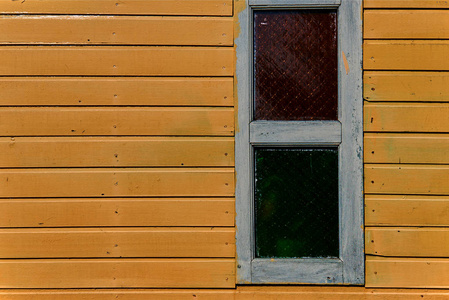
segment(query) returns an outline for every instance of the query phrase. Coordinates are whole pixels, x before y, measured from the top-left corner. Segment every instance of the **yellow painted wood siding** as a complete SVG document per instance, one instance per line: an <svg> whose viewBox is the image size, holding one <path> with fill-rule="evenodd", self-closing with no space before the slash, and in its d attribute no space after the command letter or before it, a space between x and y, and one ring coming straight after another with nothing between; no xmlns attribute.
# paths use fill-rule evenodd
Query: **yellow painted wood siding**
<svg viewBox="0 0 449 300"><path fill-rule="evenodd" d="M447 235L449 224L449 164L447 136L449 132L448 61L449 57L448 26L449 18L447 1L419 0L364 0L364 71L365 190L366 260L366 287L401 288L449 288L448 273L449 239Z"/></svg>
<svg viewBox="0 0 449 300"><path fill-rule="evenodd" d="M126 258L114 259L91 259L44 259L32 260L26 259L0 260L0 283L0 288L8 288L12 286L19 288L71 288L75 287L86 288L144 288L148 287L161 288L167 287L216 288L234 288L235 276L235 266L234 259L180 259L176 258L164 259L146 259L138 258L130 259Z"/></svg>
<svg viewBox="0 0 449 300"><path fill-rule="evenodd" d="M0 227L5 228L32 227L83 227L112 226L116 227L125 226L139 226L143 227L162 226L177 226L181 227L194 226L219 227L232 227L234 223L234 202L232 198L156 198L141 197L137 198L54 198L46 199L26 198L4 199L0 201L0 208L2 212L0 216Z"/></svg>
<svg viewBox="0 0 449 300"><path fill-rule="evenodd" d="M232 16L232 0L148 0L98 0L94 1L88 0L27 0L26 2L4 1L0 1L0 11L5 14L51 14L96 15L100 14L111 15L170 15L217 16Z"/></svg>
<svg viewBox="0 0 449 300"><path fill-rule="evenodd" d="M152 136L234 136L234 112L232 108L169 107L157 107L145 108L141 107L125 108L120 107L100 108L86 108L32 107L11 108L1 107L2 120L0 131L3 136L96 136L116 136L120 135L133 136L137 135Z"/></svg>
<svg viewBox="0 0 449 300"><path fill-rule="evenodd" d="M6 46L0 48L0 75L5 76L130 76L232 76L234 59L232 47L159 47L155 46L141 47L131 46L127 47L123 46L101 46L85 46L81 47L63 46L59 47L49 46Z"/></svg>
<svg viewBox="0 0 449 300"><path fill-rule="evenodd" d="M449 8L449 2L440 0L364 0L364 8L376 8L380 9L391 8L409 8L407 9L415 8L424 9L437 8L435 9Z"/></svg>
<svg viewBox="0 0 449 300"><path fill-rule="evenodd" d="M85 16L81 17L67 16L48 16L42 15L24 16L0 16L0 44L70 44L77 45L81 44L104 45L178 45L220 45L233 46L233 21L231 17L226 18L222 17L213 18L195 17L129 16ZM28 30L32 27L33 31Z"/></svg>
<svg viewBox="0 0 449 300"><path fill-rule="evenodd" d="M234 65L232 0L101 0L95 1L73 0L30 0L24 2L0 1L0 146L2 155L0 165L0 299L23 296L1 290L7 288L67 289L90 288L235 288L234 167L234 109L233 86Z"/></svg>
<svg viewBox="0 0 449 300"><path fill-rule="evenodd" d="M180 77L63 77L0 77L0 89L2 93L0 100L0 105L29 106L160 106L233 106L233 80L229 77L202 78Z"/></svg>
<svg viewBox="0 0 449 300"><path fill-rule="evenodd" d="M234 94L233 5L233 0L28 0L24 1L0 1L0 118L0 174L1 178L0 223L0 298L8 300L97 299L219 300L274 299L416 300L420 299L441 300L449 298L448 263L449 194L444 183L448 161L447 103L449 99L449 76L446 53L448 33L446 25L448 2L433 0L365 0L365 160L367 169L366 220L367 286L390 288L377 290L361 287L235 287L233 170L234 162ZM393 289L392 288L437 287L441 290ZM410 176L410 182L401 182L398 173Z"/></svg>
<svg viewBox="0 0 449 300"><path fill-rule="evenodd" d="M112 136L106 137L28 137L0 138L0 168L21 167L147 167L151 166L156 167L232 167L234 163L234 137L116 137ZM79 151L80 147L84 151Z"/></svg>
<svg viewBox="0 0 449 300"><path fill-rule="evenodd" d="M291 287L287 286L277 287L250 287L240 286L236 289L230 290L191 289L187 290L183 289L100 289L94 290L90 289L76 290L41 290L37 289L29 290L25 289L13 290L0 290L0 298L7 300L57 300L61 299L70 300L90 299L101 300L112 300L116 299L131 300L189 300L193 299L210 300L296 300L374 300L419 300L423 299L434 300L447 300L449 296L448 290L388 289L366 289L362 287Z"/></svg>
<svg viewBox="0 0 449 300"><path fill-rule="evenodd" d="M370 226L396 226L400 227L409 226L449 226L449 196L401 195L366 195L365 200L365 225Z"/></svg>

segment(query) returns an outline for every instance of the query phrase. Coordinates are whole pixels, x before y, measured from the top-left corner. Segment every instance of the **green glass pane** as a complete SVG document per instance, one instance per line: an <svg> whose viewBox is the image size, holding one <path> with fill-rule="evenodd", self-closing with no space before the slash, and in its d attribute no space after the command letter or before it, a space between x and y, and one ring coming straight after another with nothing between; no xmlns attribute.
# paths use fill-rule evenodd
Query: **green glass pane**
<svg viewBox="0 0 449 300"><path fill-rule="evenodd" d="M285 148L255 148L255 206L256 258L289 258L312 257L339 257L338 201L339 197L338 184L338 148L317 148L311 149L297 148L293 149Z"/></svg>

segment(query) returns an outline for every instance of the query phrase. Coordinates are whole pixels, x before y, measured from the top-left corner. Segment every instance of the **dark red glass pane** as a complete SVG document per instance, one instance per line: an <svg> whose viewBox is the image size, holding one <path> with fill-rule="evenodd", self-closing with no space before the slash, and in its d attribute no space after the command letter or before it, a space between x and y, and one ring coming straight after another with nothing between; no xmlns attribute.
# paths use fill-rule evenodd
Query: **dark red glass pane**
<svg viewBox="0 0 449 300"><path fill-rule="evenodd" d="M254 18L255 115L254 119L259 120L337 120L338 116L337 29L337 15L335 10L278 10L276 11L254 11Z"/></svg>

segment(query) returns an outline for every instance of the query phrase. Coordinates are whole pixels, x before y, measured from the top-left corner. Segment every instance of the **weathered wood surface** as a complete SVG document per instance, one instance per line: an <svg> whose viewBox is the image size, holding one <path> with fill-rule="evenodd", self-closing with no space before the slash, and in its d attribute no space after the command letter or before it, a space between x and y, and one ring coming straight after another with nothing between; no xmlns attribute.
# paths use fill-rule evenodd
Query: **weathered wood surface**
<svg viewBox="0 0 449 300"><path fill-rule="evenodd" d="M412 299L410 300L428 299L435 299L441 300L448 296L448 291L424 290L408 290L386 289L369 289L361 287L331 287L321 286L317 287L299 286L265 286L263 287L239 286L235 295L237 300L251 300L255 299L260 300L327 300L404 300Z"/></svg>
<svg viewBox="0 0 449 300"><path fill-rule="evenodd" d="M449 22L449 10L365 10L364 15L364 39L447 39L449 38L449 28L447 25Z"/></svg>
<svg viewBox="0 0 449 300"><path fill-rule="evenodd" d="M192 196L234 196L234 170L229 168L215 169L211 168L199 169L170 169L161 168L149 169L145 168L121 169L101 168L92 169L84 168L82 169L4 169L0 171L0 197L119 197L146 196L150 197L167 196L179 197Z"/></svg>
<svg viewBox="0 0 449 300"><path fill-rule="evenodd" d="M386 194L436 195L445 195L449 194L449 166L445 165L415 165L373 164L367 164L365 167L365 193Z"/></svg>
<svg viewBox="0 0 449 300"><path fill-rule="evenodd" d="M364 99L370 101L389 101L430 102L449 102L449 73L445 72L381 72L377 71L373 72L369 71L364 73Z"/></svg>
<svg viewBox="0 0 449 300"><path fill-rule="evenodd" d="M365 234L365 253L370 255L383 256L408 257L449 257L449 229L447 228L394 227L384 227L380 228L372 227L367 227Z"/></svg>
<svg viewBox="0 0 449 300"><path fill-rule="evenodd" d="M449 259L437 258L385 258L368 256L366 260L366 287L378 287L393 288L397 287L406 288L449 288L449 263Z"/></svg>
<svg viewBox="0 0 449 300"><path fill-rule="evenodd" d="M105 16L22 16L0 16L0 44L72 44L81 45L85 44L98 45L110 44L119 45L190 45L201 46L214 45L233 46L233 18L175 17L169 17Z"/></svg>
<svg viewBox="0 0 449 300"><path fill-rule="evenodd" d="M234 226L234 199L230 198L109 198L102 199L76 198L55 199L10 199L0 200L0 227L4 228L35 227L69 227L142 226Z"/></svg>
<svg viewBox="0 0 449 300"><path fill-rule="evenodd" d="M366 40L364 43L364 70L400 70L423 71L445 71L449 70L449 41L443 40L390 40L386 41L376 40Z"/></svg>
<svg viewBox="0 0 449 300"><path fill-rule="evenodd" d="M430 300L446 300L449 296L449 292L445 290L405 289L400 290L396 289L369 289L361 287L314 287L302 286L290 287L286 286L278 287L269 286L261 287L254 287L240 286L235 290L216 289L212 290L202 289L191 289L187 290L179 289L174 290L166 289L100 289L94 290L88 289L78 290L74 289L70 290L41 290L37 289L29 290L25 289L15 290L0 290L0 298L7 300L79 300L83 299L110 300L118 299L129 300L189 300L196 298L203 300L273 300L277 299L294 300L300 299L305 300L395 300L421 300L422 298Z"/></svg>
<svg viewBox="0 0 449 300"><path fill-rule="evenodd" d="M443 8L449 8L449 1L433 0L364 0L364 7L367 8L438 8L442 9Z"/></svg>
<svg viewBox="0 0 449 300"><path fill-rule="evenodd" d="M48 229L0 229L0 258L100 258L159 257L163 258L176 257L212 257L233 258L235 251L235 232L233 228L123 228Z"/></svg>
<svg viewBox="0 0 449 300"><path fill-rule="evenodd" d="M449 226L449 197L445 196L433 196L379 195L365 195L365 226Z"/></svg>
<svg viewBox="0 0 449 300"><path fill-rule="evenodd" d="M0 288L111 288L115 287L138 288L164 288L168 287L175 288L234 288L235 276L235 261L231 259L121 259L76 259L66 260L62 259L28 260L0 260Z"/></svg>
<svg viewBox="0 0 449 300"><path fill-rule="evenodd" d="M57 78L48 77L40 78L0 77L0 105L5 106L114 106L233 106L233 78L189 78L185 77L173 78L149 78L139 77L99 78L95 77Z"/></svg>
<svg viewBox="0 0 449 300"><path fill-rule="evenodd" d="M193 108L187 107L165 108L61 108L25 108L0 108L0 136L51 136L110 135L114 136L121 135L163 135L176 136L183 135L206 136L234 136L234 112L232 108Z"/></svg>
<svg viewBox="0 0 449 300"><path fill-rule="evenodd" d="M449 132L449 104L431 103L366 103L364 106L364 128L365 132L424 132L445 133Z"/></svg>
<svg viewBox="0 0 449 300"><path fill-rule="evenodd" d="M400 163L439 164L449 164L449 135L445 134L417 134L367 133L364 138L364 159L365 163L392 163L396 164Z"/></svg>
<svg viewBox="0 0 449 300"><path fill-rule="evenodd" d="M161 288L158 299L173 295L164 288L235 288L234 168L234 112L233 85L234 65L232 0L126 0L120 1L48 0L0 1L0 107L0 146L8 153L0 164L0 288L48 288L46 297L52 297L54 289L89 288L119 288L125 291L135 288ZM221 295L205 289L216 299ZM0 294L2 299L11 295Z"/></svg>
<svg viewBox="0 0 449 300"><path fill-rule="evenodd" d="M221 166L234 166L234 140L230 137L226 138L204 137L199 138L189 137L70 137L56 137L48 138L44 137L28 138L0 138L0 167L20 168L27 167L156 167L166 166L164 167Z"/></svg>
<svg viewBox="0 0 449 300"><path fill-rule="evenodd" d="M31 46L6 46L0 48L0 76L10 75L19 76L28 76L43 75L54 76L58 75L71 76L81 75L86 76L222 76L233 76L234 53L232 47L141 47L109 46L99 47L89 46L77 47L63 46L59 47Z"/></svg>
<svg viewBox="0 0 449 300"><path fill-rule="evenodd" d="M47 0L43 1L39 0L28 0L26 1L0 1L0 12L7 14L102 14L111 15L109 14L126 15L221 15L232 16L232 0L185 0L181 1L177 0L97 0L93 1L89 0Z"/></svg>

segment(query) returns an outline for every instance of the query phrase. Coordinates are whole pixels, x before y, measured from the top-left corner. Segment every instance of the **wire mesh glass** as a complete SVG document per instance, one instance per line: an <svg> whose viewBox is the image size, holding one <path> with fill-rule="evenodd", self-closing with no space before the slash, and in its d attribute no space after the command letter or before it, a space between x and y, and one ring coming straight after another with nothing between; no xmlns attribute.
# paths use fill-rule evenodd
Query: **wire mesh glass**
<svg viewBox="0 0 449 300"><path fill-rule="evenodd" d="M263 10L254 12L254 57L255 105L254 120L338 120L338 105L337 14L335 10Z"/></svg>
<svg viewBox="0 0 449 300"><path fill-rule="evenodd" d="M261 258L339 257L339 215L338 148L255 148L255 234L256 250L255 257Z"/></svg>

